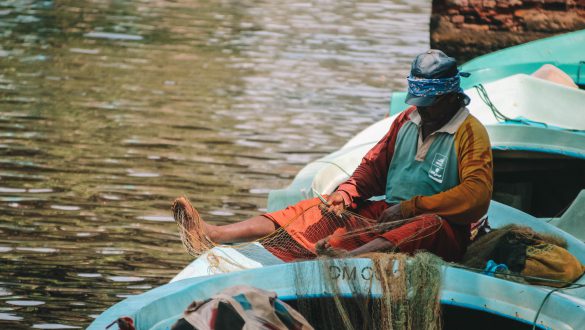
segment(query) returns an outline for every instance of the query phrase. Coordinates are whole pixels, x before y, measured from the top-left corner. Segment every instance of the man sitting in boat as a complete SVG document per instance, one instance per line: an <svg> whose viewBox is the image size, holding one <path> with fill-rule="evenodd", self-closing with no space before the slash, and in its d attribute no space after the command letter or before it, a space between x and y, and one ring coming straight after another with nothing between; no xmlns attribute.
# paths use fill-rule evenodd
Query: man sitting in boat
<svg viewBox="0 0 585 330"><path fill-rule="evenodd" d="M460 86L460 77L468 75L458 71L456 61L439 50L430 50L414 58L408 80L408 94L406 102L412 106L394 120L388 132L365 156L351 177L326 198L326 204L317 198L302 201L283 210L257 216L238 223L219 226L209 224L201 220L186 198L182 197L176 200L173 206L174 218L184 230L187 247L197 256L216 243L228 243L258 241L271 252L285 261L314 258L319 254L331 254L353 256L375 251L397 251L409 253L419 250L427 250L449 261L461 260L470 241L472 226L486 216L492 192L492 156L487 129L465 108L469 101ZM371 197L384 195L385 199L372 202Z"/></svg>

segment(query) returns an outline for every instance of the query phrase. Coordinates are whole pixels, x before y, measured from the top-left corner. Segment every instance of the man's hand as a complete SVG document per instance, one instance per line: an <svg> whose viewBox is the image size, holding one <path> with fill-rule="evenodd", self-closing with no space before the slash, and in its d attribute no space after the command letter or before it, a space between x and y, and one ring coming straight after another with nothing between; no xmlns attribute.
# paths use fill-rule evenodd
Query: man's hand
<svg viewBox="0 0 585 330"><path fill-rule="evenodd" d="M396 204L389 207L385 210L383 212L379 218L378 219L379 223L392 222L390 221L400 220L403 218L402 216L400 204Z"/></svg>
<svg viewBox="0 0 585 330"><path fill-rule="evenodd" d="M342 213L345 209L345 201L341 192L336 191L327 197L327 212L333 213L340 217Z"/></svg>

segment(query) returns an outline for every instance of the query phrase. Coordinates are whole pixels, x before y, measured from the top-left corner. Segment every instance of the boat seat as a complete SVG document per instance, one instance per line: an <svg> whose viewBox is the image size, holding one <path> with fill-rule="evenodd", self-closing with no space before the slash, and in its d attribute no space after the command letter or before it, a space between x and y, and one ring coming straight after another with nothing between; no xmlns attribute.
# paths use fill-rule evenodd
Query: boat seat
<svg viewBox="0 0 585 330"><path fill-rule="evenodd" d="M578 195L571 205L561 217L559 218L552 219L549 223L554 225L577 238L582 241L585 241L585 189L583 189Z"/></svg>

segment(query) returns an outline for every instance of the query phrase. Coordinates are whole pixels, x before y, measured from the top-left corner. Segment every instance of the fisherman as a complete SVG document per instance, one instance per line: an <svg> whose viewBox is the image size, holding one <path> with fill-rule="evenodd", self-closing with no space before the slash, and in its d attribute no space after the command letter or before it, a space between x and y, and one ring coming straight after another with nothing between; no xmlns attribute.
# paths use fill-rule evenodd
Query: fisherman
<svg viewBox="0 0 585 330"><path fill-rule="evenodd" d="M242 222L220 226L208 224L199 219L195 210L184 197L177 199L173 206L175 219L180 222L186 221L190 235L218 243L231 243L256 240L272 233L282 227L294 243L281 248L273 245L269 250L285 261L314 257L318 254L353 256L371 252L394 251L409 253L419 250L427 250L450 262L462 259L470 240L472 228L484 224L493 188L492 155L487 130L466 108L470 100L460 86L460 78L469 75L459 71L455 60L439 50L432 49L417 56L412 63L408 83L407 103L412 105L395 119L386 135L367 153L351 177L326 198L325 206L314 208L321 203L317 198L302 201L283 210L256 216ZM336 214L345 224L345 233L355 228L354 217L346 215L348 210L360 217L373 219L377 229L349 241L335 238L341 228L324 229L318 225L327 219L323 214ZM384 195L385 200L371 201L370 198ZM379 224L388 224L387 229Z"/></svg>

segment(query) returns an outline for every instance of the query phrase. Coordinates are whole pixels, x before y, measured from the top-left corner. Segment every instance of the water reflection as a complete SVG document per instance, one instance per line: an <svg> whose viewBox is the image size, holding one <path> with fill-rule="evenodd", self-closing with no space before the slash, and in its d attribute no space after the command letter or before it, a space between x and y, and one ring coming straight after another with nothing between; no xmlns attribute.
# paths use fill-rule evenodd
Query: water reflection
<svg viewBox="0 0 585 330"><path fill-rule="evenodd" d="M189 260L182 249L168 208L174 196L186 194L201 210L203 216L217 222L232 222L263 211L268 190L286 186L302 165L341 146L352 135L387 112L390 89L403 88L410 58L427 47L429 1L317 1L303 2L273 1L89 1L0 1L0 327L58 329L86 326L92 318L120 299L168 282Z"/></svg>

